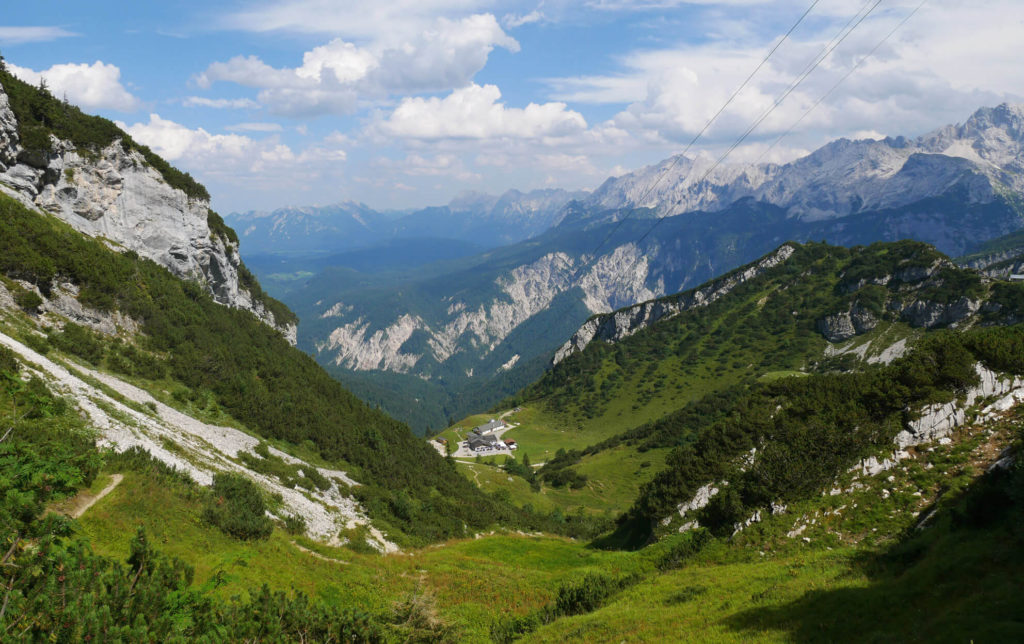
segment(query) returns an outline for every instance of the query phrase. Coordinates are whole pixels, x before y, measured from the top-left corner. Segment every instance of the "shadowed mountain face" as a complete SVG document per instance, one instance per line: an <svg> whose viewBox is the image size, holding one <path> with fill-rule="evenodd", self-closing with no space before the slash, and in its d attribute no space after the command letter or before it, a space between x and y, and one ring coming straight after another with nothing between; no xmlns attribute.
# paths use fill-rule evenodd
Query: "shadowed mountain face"
<svg viewBox="0 0 1024 644"><path fill-rule="evenodd" d="M963 125L947 127L920 138L833 142L789 165L722 166L701 180L710 162L680 158L608 181L588 197L564 204L557 225L537 237L485 253L382 278L338 270L323 272L286 298L303 319L299 343L355 390L421 429L492 403L536 378L550 362L551 356L588 317L686 289L767 253L786 241L826 240L832 244L853 245L910 238L925 241L953 257L976 251L983 242L1020 229L1024 108L1006 105L979 110ZM643 204L637 202L659 173L668 173ZM415 403L404 395L415 390Z"/></svg>

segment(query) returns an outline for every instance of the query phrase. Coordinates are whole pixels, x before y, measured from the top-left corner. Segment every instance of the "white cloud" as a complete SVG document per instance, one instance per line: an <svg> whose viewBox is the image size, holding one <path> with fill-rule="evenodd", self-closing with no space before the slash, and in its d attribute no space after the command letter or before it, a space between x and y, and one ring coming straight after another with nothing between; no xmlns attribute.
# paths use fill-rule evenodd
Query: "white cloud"
<svg viewBox="0 0 1024 644"><path fill-rule="evenodd" d="M392 36L382 37L362 47L338 37L303 54L302 66L292 68L274 68L256 56L238 56L224 62L214 62L195 79L201 87L209 87L216 82L230 82L259 89L259 101L276 113L294 115L311 115L327 113L348 113L354 111L362 100L374 100L393 95L446 90L466 85L483 68L495 46L515 52L519 44L502 30L492 14L477 14L454 20L442 17L434 19L406 38L395 40Z"/></svg>
<svg viewBox="0 0 1024 644"><path fill-rule="evenodd" d="M519 27L528 24L544 21L546 17L543 13L538 10L534 10L526 14L521 15L513 14L506 14L502 19L503 26L510 29Z"/></svg>
<svg viewBox="0 0 1024 644"><path fill-rule="evenodd" d="M56 26L0 26L0 44L7 45L13 45L34 42L47 42L67 37L79 35Z"/></svg>
<svg viewBox="0 0 1024 644"><path fill-rule="evenodd" d="M863 132L912 135L963 118L980 105L1020 99L1024 70L1008 52L1017 47L1024 27L1024 4L1014 0L985 0L967 5L949 0L932 0L801 123L787 142L793 150L810 149L838 136L855 136ZM568 102L626 105L609 123L650 144L673 142L679 147L698 133L760 61L781 34L766 34L749 44L735 39L735 33L754 33L736 11L719 8L705 31L713 36L702 44L657 50L638 50L619 58L620 68L609 74L549 79L551 98ZM815 9L814 17L791 37L701 139L697 148L723 149L751 125L858 9L860 2L843 2ZM867 20L758 127L749 142L770 141L796 123L799 118L910 12L918 0L898 0L887 4ZM625 9L665 3L605 2L592 5L604 9Z"/></svg>
<svg viewBox="0 0 1024 644"><path fill-rule="evenodd" d="M149 114L149 122L130 125L120 124L134 139L150 147L159 155L171 162L178 161L187 155L191 160L204 159L208 157L242 159L252 151L255 143L251 138L239 135L213 135L202 128L194 130L170 120L161 118L157 113Z"/></svg>
<svg viewBox="0 0 1024 644"><path fill-rule="evenodd" d="M279 132L283 130L281 124L265 122L250 122L246 123L240 123L224 127L231 132L245 131L254 132Z"/></svg>
<svg viewBox="0 0 1024 644"><path fill-rule="evenodd" d="M471 85L452 92L444 98L405 98L386 120L382 120L376 125L377 131L389 136L412 139L493 139L497 138L534 139L545 137L562 137L577 134L586 129L587 123L582 115L567 108L566 104L557 102L539 104L531 103L524 108L510 108L499 102L502 93L495 85Z"/></svg>
<svg viewBox="0 0 1024 644"><path fill-rule="evenodd" d="M127 112L136 111L142 103L122 85L120 79L121 72L117 66L97 61L92 64L77 63L58 64L39 72L12 64L6 65L13 75L36 86L43 78L54 96L61 98L66 95L69 101L83 108L92 109L110 109Z"/></svg>
<svg viewBox="0 0 1024 644"><path fill-rule="evenodd" d="M224 27L255 32L282 31L304 33L329 34L350 38L379 40L391 33L404 38L414 33L425 23L440 17L450 18L474 12L491 3L479 0L377 0L373 2L338 2L334 0L278 0L226 16L223 21Z"/></svg>
<svg viewBox="0 0 1024 644"><path fill-rule="evenodd" d="M253 100L248 98L226 99L214 99L202 97L190 96L183 101L183 105L187 107L205 107L217 109L257 109L260 105Z"/></svg>
<svg viewBox="0 0 1024 644"><path fill-rule="evenodd" d="M268 172L273 173L307 172L315 165L346 160L346 152L327 141L297 153L274 137L258 139L238 134L213 134L202 128L193 129L155 114L149 114L149 122L130 125L119 123L134 139L150 147L158 154L166 159L207 175L240 180L250 180Z"/></svg>

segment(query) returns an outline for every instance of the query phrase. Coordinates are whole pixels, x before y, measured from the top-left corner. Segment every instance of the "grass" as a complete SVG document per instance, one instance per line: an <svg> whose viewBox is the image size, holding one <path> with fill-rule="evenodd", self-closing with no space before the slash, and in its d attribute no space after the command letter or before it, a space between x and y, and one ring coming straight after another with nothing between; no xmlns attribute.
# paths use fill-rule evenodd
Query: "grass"
<svg viewBox="0 0 1024 644"><path fill-rule="evenodd" d="M299 538L297 543L329 559L323 559L297 549L292 537L278 527L267 541L246 542L235 540L206 525L201 518L202 505L199 499L155 476L126 471L122 484L88 511L79 522L80 533L89 539L98 553L124 559L137 526L142 525L156 548L185 560L195 568L195 585L227 598L267 583L274 589L300 590L334 604L359 607L379 615L388 615L394 603L420 588L434 598L438 612L458 628L461 641L488 641L489 625L502 614L523 614L540 607L552 599L554 590L566 578L590 569L633 571L645 563L630 553L609 553L585 548L583 544L565 538L497 534L476 539L453 541L399 555L360 554L345 548L332 548Z"/></svg>
<svg viewBox="0 0 1024 644"><path fill-rule="evenodd" d="M623 446L585 457L575 469L589 478L587 484L581 489L573 490L566 486L557 488L542 484L540 491L533 491L528 482L520 477L512 476L500 468L508 455L484 456L481 463L465 459L457 459L461 472L486 492L506 494L508 499L519 507L530 506L539 511L549 513L557 509L567 513L581 511L601 515L614 515L626 510L636 497L641 485L651 479L663 466L669 449L660 449L642 453L631 447ZM520 461L526 454L535 466L541 465L561 449L582 448L618 432L618 423L609 423L597 431L554 425L551 416L533 407L523 407L505 419L520 426L507 431L502 437L516 440L520 448L510 454ZM438 435L450 441L460 441L471 428L488 421L494 415L482 414L469 417Z"/></svg>
<svg viewBox="0 0 1024 644"><path fill-rule="evenodd" d="M771 371L761 374L758 378L759 381L765 382L769 382L788 377L806 377L808 374L804 372L792 370L782 370L778 371Z"/></svg>
<svg viewBox="0 0 1024 644"><path fill-rule="evenodd" d="M1020 418L1011 417L1000 425L959 429L952 444L921 450L895 468L872 477L846 475L835 483L843 493L813 497L754 525L730 540L714 542L679 569L659 573L654 564L673 547L672 535L639 552L605 552L565 538L494 533L387 556L325 546L277 529L266 542L240 542L209 527L201 520L201 502L184 487L150 474L126 473L124 482L80 519L79 529L100 553L124 559L136 525L144 525L154 545L196 567L195 586L229 598L265 582L273 588L301 590L334 604L357 607L386 618L398 602L416 594L454 630L455 641L489 642L491 625L502 616L532 614L551 604L562 584L596 571L618 578L635 575L639 581L612 595L591 613L561 618L525 636L525 642L652 642L675 641L725 642L842 641L1019 641L1024 634L1024 579L1008 571L1019 570L1024 554L1007 527L957 528L946 511L923 534L914 531L918 513L936 503L949 508L1017 431ZM482 487L508 479L502 471L482 464L464 463L459 467L478 474ZM785 537L785 531L810 518L816 519L798 538ZM601 469L607 465L595 460L577 467ZM620 462L653 454L615 455ZM102 474L92 487L96 491L110 479ZM512 477L531 495L525 481ZM908 542L901 535L919 535Z"/></svg>
<svg viewBox="0 0 1024 644"><path fill-rule="evenodd" d="M559 620L526 638L525 642L651 642L682 641L707 642L792 641L784 625L761 622L747 625L733 620L736 613L759 607L780 607L797 600L813 589L864 588L869 582L863 574L851 574L854 562L850 552L815 551L798 555L761 561L750 558L734 563L698 563L674 572L653 576L625 591L607 605L589 614Z"/></svg>

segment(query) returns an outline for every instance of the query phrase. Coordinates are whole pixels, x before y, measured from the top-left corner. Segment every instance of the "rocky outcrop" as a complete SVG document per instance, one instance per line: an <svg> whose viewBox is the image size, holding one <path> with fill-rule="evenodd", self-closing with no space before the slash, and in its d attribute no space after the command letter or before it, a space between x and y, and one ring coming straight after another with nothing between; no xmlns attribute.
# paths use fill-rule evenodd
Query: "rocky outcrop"
<svg viewBox="0 0 1024 644"><path fill-rule="evenodd" d="M900 318L915 327L928 329L946 326L955 326L979 311L981 302L962 297L951 303L945 303L922 300L917 300L911 303L900 311Z"/></svg>
<svg viewBox="0 0 1024 644"><path fill-rule="evenodd" d="M51 136L51 151L32 155L18 146L17 120L9 107L7 96L0 87L0 190L29 206L52 214L82 233L104 240L116 249L134 252L165 267L178 277L202 282L217 303L250 311L264 322L278 329L294 343L295 325L280 322L239 283L240 258L236 244L213 232L208 223L209 205L205 200L190 198L182 190L171 187L138 151L125 149L118 139L102 149L85 153L70 143Z"/></svg>
<svg viewBox="0 0 1024 644"><path fill-rule="evenodd" d="M325 340L315 345L318 352L330 354L331 363L358 371L382 370L404 373L412 372L421 359L428 358L440 365L458 354L483 359L527 320L547 309L555 298L578 285L583 293L583 304L592 312L605 312L623 304L658 296L659 292L649 287L649 260L635 244L625 244L591 262L585 259L575 259L566 253L549 253L528 264L520 265L501 275L494 281L495 295L473 305L461 298L449 301L445 318L429 322L419 315L403 314L384 325L375 325L360 316L334 329ZM352 309L339 302L325 308L320 318L343 318L354 314ZM412 353L403 345L417 332L424 340L423 346ZM653 286L663 292L664 284L658 281ZM507 363L507 370L515 366L517 359Z"/></svg>
<svg viewBox="0 0 1024 644"><path fill-rule="evenodd" d="M949 435L954 429L966 422L966 411L980 400L997 396L1004 398L1015 394L1024 388L1024 381L1019 377L1003 377L980 364L975 367L980 383L968 390L962 402L958 400L930 405L922 410L918 418L908 423L904 430L897 435L895 442L901 449L937 440Z"/></svg>
<svg viewBox="0 0 1024 644"><path fill-rule="evenodd" d="M566 343L556 351L552 364L557 364L574 353L583 351L589 343L596 339L614 343L660 320L670 318L684 311L705 306L728 294L737 286L757 277L788 259L796 251L793 246L786 244L760 260L699 288L677 295L645 302L607 314L595 316L582 325Z"/></svg>
<svg viewBox="0 0 1024 644"><path fill-rule="evenodd" d="M829 341L834 343L844 341L857 335L865 333L873 329L878 323L878 319L868 310L855 303L849 311L830 315L818 321L817 325L819 330Z"/></svg>
<svg viewBox="0 0 1024 644"><path fill-rule="evenodd" d="M16 118L10 107L8 96L0 87L0 171L5 172L17 163L17 156L19 145L19 138Z"/></svg>

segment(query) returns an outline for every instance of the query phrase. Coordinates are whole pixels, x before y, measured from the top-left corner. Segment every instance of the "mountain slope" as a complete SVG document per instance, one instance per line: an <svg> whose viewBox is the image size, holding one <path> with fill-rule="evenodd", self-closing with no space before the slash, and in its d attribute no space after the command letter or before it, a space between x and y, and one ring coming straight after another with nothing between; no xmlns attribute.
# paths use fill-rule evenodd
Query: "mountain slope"
<svg viewBox="0 0 1024 644"><path fill-rule="evenodd" d="M492 522L502 511L467 486L434 451L412 436L407 427L374 410L343 389L306 356L292 347L275 331L244 311L219 305L196 284L180 280L151 261L133 255L116 253L45 214L28 210L12 199L0 194L0 271L4 277L7 306L17 301L41 323L66 328L48 340L96 365L158 381L167 376L186 387L198 399L210 399L257 435L294 445L305 444L315 457L346 471L361 484L355 493L366 511L383 525L392 524L395 538L405 532L413 539L435 539L475 524ZM451 512L436 510L446 501L426 502L437 493L461 499ZM100 336L66 323L68 317L106 331ZM39 343L37 331L22 330L23 341ZM412 505L396 511L395 495L403 496ZM152 391L167 387L150 383ZM109 334L123 335L119 342Z"/></svg>
<svg viewBox="0 0 1024 644"><path fill-rule="evenodd" d="M506 490L515 504L547 507L556 500L566 512L624 512L646 482L662 470L669 451L688 440L679 428L734 407L749 388L766 386L773 381L876 368L892 362L941 329L1020 322L1024 289L959 268L931 247L917 242L897 242L848 249L816 243L788 243L763 258L692 290L594 317L555 355L556 363L542 378L501 404L501 409L517 409L507 419L516 425L501 436L518 442L516 452L483 455L499 467L506 456L544 464L533 477L506 466L513 480L492 469L467 464L463 471L487 490ZM469 429L487 418L476 417L440 434L451 443L465 441Z"/></svg>
<svg viewBox="0 0 1024 644"><path fill-rule="evenodd" d="M0 69L0 190L30 207L46 210L86 235L103 238L120 249L146 257L169 269L176 276L201 282L218 303L247 310L280 331L294 343L297 319L286 307L266 296L239 257L237 236L209 206L209 195L203 186L133 140L109 120L84 114L77 108L57 100L44 89L32 87Z"/></svg>
<svg viewBox="0 0 1024 644"><path fill-rule="evenodd" d="M823 240L849 246L910 238L930 243L951 256L974 252L985 242L1022 228L1018 167L1013 155L1024 144L1019 106L978 110L965 125L949 127L916 140L838 141L784 167L719 168L715 185L691 185L690 165L705 162L681 160L644 205L634 201L670 163L610 181L586 200L567 203L560 225L531 240L457 262L441 275L415 276L367 286L339 284L341 278L315 278L287 300L303 318L302 346L360 391L422 429L485 407L541 374L545 359L589 316L686 289L766 254L787 240ZM405 385L425 402L417 409L394 397Z"/></svg>

